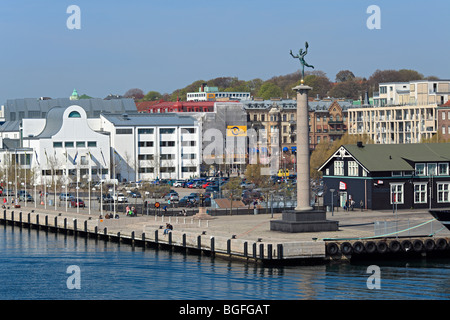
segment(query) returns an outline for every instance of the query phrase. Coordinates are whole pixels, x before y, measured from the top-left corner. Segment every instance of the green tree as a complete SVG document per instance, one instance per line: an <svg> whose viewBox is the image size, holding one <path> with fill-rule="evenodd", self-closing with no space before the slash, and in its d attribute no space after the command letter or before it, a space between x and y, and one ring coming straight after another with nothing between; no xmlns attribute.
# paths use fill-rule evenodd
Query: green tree
<svg viewBox="0 0 450 320"><path fill-rule="evenodd" d="M144 101L153 101L158 100L162 98L162 96L159 92L155 91L149 91L143 98Z"/></svg>
<svg viewBox="0 0 450 320"><path fill-rule="evenodd" d="M336 79L335 77L336 82L344 82L349 80L353 80L355 77L355 75L349 70L340 70L336 75Z"/></svg>
<svg viewBox="0 0 450 320"><path fill-rule="evenodd" d="M330 81L326 76L320 75L314 75L313 74L305 76L304 80L304 84L309 86L312 87L310 94L311 97L315 97L318 95L321 97L326 97L332 85ZM301 84L298 80L297 85Z"/></svg>
<svg viewBox="0 0 450 320"><path fill-rule="evenodd" d="M271 98L275 98L282 97L283 92L282 91L278 86L274 84L269 82L265 82L260 88L258 92L258 97L260 97L266 100L270 99Z"/></svg>
<svg viewBox="0 0 450 320"><path fill-rule="evenodd" d="M232 214L233 202L233 200L238 198L238 196L240 197L242 193L241 180L239 177L234 177L230 178L228 183L225 184L222 190L226 192L227 196L230 201L230 215Z"/></svg>

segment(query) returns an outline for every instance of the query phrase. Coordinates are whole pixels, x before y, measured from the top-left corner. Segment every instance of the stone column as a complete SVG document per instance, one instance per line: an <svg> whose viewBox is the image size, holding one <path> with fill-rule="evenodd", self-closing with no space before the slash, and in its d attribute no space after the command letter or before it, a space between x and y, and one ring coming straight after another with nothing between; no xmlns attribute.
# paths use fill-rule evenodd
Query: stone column
<svg viewBox="0 0 450 320"><path fill-rule="evenodd" d="M309 124L308 101L308 91L312 89L311 87L302 84L292 89L297 91L297 135L296 133L297 141L297 204L296 211L310 211L313 209L310 205L310 162L309 139Z"/></svg>

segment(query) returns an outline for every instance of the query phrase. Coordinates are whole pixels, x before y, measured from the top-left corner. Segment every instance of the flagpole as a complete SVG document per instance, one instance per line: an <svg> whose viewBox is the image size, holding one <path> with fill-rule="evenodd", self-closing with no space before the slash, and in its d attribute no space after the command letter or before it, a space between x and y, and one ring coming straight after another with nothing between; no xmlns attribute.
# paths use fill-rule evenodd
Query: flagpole
<svg viewBox="0 0 450 320"><path fill-rule="evenodd" d="M116 194L115 189L116 191L115 180L116 177L115 172L115 149L113 152L113 202L114 218L116 215Z"/></svg>
<svg viewBox="0 0 450 320"><path fill-rule="evenodd" d="M89 168L88 183L89 189L88 193L89 199L89 209L88 211L90 216L91 212L91 180L91 169L92 171L91 162L92 158L91 157L90 150L89 152Z"/></svg>
<svg viewBox="0 0 450 320"><path fill-rule="evenodd" d="M25 194L24 192L25 200L25 207L27 207L27 176L26 172L27 168L26 170L27 164L27 154L25 151L24 161L25 159L25 169L24 167L25 172L24 177L25 175L24 187L25 185Z"/></svg>
<svg viewBox="0 0 450 320"><path fill-rule="evenodd" d="M66 171L65 188L65 207L66 213L68 210L68 175L68 162L67 164L68 156L67 149L65 150L66 162Z"/></svg>

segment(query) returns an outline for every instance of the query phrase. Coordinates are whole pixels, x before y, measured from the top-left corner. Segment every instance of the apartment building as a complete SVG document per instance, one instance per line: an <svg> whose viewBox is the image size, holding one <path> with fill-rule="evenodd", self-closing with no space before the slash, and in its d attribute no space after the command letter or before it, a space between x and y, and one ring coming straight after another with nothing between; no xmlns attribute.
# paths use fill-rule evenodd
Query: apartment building
<svg viewBox="0 0 450 320"><path fill-rule="evenodd" d="M423 105L444 104L449 100L450 90L450 80L414 80L416 81L404 82L380 83L379 86L379 92L374 92L374 96L373 98L375 107L381 107L391 105Z"/></svg>
<svg viewBox="0 0 450 320"><path fill-rule="evenodd" d="M431 138L437 131L437 104L433 105L399 106L367 107L349 109L348 114L348 122L349 134L367 134L377 144L384 144L419 143L425 138Z"/></svg>

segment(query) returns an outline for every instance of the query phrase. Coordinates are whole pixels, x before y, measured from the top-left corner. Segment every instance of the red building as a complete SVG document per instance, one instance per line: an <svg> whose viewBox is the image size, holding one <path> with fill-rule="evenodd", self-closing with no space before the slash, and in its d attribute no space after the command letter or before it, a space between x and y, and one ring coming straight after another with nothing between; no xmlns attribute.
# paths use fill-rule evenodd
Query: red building
<svg viewBox="0 0 450 320"><path fill-rule="evenodd" d="M175 102L171 101L147 101L135 103L139 112L157 113L176 112L214 112L214 101L179 101L179 100Z"/></svg>

